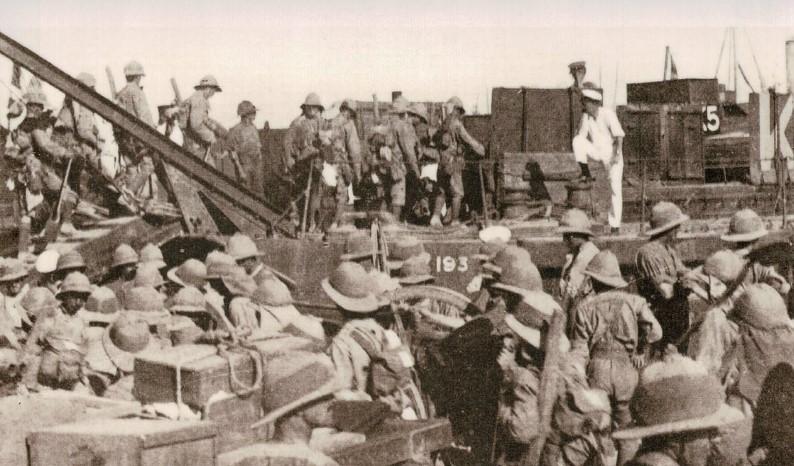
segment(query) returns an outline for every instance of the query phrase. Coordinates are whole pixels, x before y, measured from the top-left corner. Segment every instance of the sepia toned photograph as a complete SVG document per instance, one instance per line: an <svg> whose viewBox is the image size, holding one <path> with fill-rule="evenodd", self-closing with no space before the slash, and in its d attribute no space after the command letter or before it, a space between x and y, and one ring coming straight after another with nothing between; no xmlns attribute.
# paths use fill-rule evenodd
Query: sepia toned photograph
<svg viewBox="0 0 794 466"><path fill-rule="evenodd" d="M794 466L794 203L794 32L794 2L784 0L619 1L404 0L400 2L228 0L105 2L98 0L29 0L4 4L0 21L0 466Z"/></svg>

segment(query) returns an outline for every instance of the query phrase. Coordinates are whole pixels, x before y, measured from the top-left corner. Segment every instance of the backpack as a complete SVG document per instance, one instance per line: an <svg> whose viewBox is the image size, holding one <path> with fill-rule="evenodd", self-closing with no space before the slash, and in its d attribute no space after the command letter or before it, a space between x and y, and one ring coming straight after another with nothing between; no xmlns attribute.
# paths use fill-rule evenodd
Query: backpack
<svg viewBox="0 0 794 466"><path fill-rule="evenodd" d="M351 331L351 336L368 355L371 361L368 385L374 396L386 396L413 383L412 372L413 360L408 349L402 345L393 349L387 348L379 349L373 343L371 337L367 336L362 330L356 328Z"/></svg>

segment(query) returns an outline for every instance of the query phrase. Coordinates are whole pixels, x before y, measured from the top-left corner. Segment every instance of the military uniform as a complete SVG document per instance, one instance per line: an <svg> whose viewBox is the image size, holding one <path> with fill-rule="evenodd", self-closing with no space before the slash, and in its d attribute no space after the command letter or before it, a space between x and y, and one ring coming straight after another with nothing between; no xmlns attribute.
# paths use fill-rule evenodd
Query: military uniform
<svg viewBox="0 0 794 466"><path fill-rule="evenodd" d="M388 206L392 212L401 211L406 201L406 168L400 152L394 152L394 141L390 132L384 128L380 128L381 133L376 133L371 137L369 146L371 151L369 164L370 172L378 178L382 188L382 200L381 209L386 211Z"/></svg>
<svg viewBox="0 0 794 466"><path fill-rule="evenodd" d="M204 96L200 90L196 90L184 103L187 114L187 124L183 136L183 146L195 156L204 159L211 145L216 142L216 129L219 125L209 117L210 106L209 102Z"/></svg>
<svg viewBox="0 0 794 466"><path fill-rule="evenodd" d="M462 199L464 195L463 174L465 167L465 155L467 147L481 158L486 154L483 146L467 132L460 117L454 112L447 117L443 124L441 156L439 168L443 175L441 183L447 198L451 199L453 221L456 221Z"/></svg>
<svg viewBox="0 0 794 466"><path fill-rule="evenodd" d="M136 193L154 171L154 166L150 157L146 156L148 150L141 142L114 127L114 135L119 147L119 153L125 164L126 174L129 179L127 185L132 192ZM117 94L116 99L117 104L129 113L151 127L155 126L146 97L141 87L136 82L128 82L126 86Z"/></svg>
<svg viewBox="0 0 794 466"><path fill-rule="evenodd" d="M583 273L589 263L599 252L598 248L592 241L588 241L582 245L575 254L567 254L565 262L563 266L559 283L560 293L564 300L573 301L579 296L584 284L585 276Z"/></svg>
<svg viewBox="0 0 794 466"><path fill-rule="evenodd" d="M33 387L40 383L50 387L57 388L72 389L83 377L84 358L87 350L89 324L79 313L72 316L67 315L63 310L58 310L55 315L38 321L31 332L24 351L27 369L22 381L29 387Z"/></svg>
<svg viewBox="0 0 794 466"><path fill-rule="evenodd" d="M678 277L687 270L674 247L664 244L659 241L650 241L639 249L635 260L638 272L637 283L637 292L647 300L663 329L663 343L675 343L686 331L689 325L689 306L687 298L688 294L678 283ZM659 291L661 284L674 284L674 294L670 299L666 299Z"/></svg>
<svg viewBox="0 0 794 466"><path fill-rule="evenodd" d="M147 99L141 87L137 84L133 82L128 82L126 86L119 91L116 97L116 103L129 113L148 125L153 127L155 126Z"/></svg>
<svg viewBox="0 0 794 466"><path fill-rule="evenodd" d="M262 177L262 169L261 142L257 128L252 124L245 122L240 122L229 130L226 140L226 147L229 151L233 151L237 156L242 169L247 175L247 179L244 179L245 186L254 193L261 194L264 188Z"/></svg>

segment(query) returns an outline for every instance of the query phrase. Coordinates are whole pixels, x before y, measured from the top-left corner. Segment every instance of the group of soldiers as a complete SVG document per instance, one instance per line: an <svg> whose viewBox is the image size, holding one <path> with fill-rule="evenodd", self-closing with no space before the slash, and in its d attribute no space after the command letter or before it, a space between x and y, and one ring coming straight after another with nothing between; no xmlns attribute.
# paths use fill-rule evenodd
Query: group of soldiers
<svg viewBox="0 0 794 466"><path fill-rule="evenodd" d="M237 233L219 250L168 268L159 247L149 243L138 252L124 243L115 250L109 272L94 283L86 276L87 264L76 250L60 255L50 249L38 257L33 278L21 260L7 258L0 263L3 379L15 379L19 392L59 388L133 400L134 358L187 343L217 344L239 335L289 333L315 342L317 363L324 369L317 388L332 386L335 400L374 402L357 415L391 415L414 420L446 415L452 422L457 446L471 458L450 464L522 464L528 457L547 465L669 465L746 464L790 464L781 428L760 431L749 426L756 410L770 403L763 401L767 376L780 363L794 363L794 331L784 299L791 286L773 267L759 262L756 243L767 234L763 220L750 209L736 212L723 239L727 245L693 270L685 267L675 249L677 233L688 218L676 205L662 201L652 208L648 240L636 253L636 294L622 275L617 257L610 250L598 250L588 215L572 208L560 220L560 234L570 250L557 289L544 291L544 282L528 251L510 244L510 229L495 225L481 230L480 272L468 287L472 305L462 309L426 298L397 299L396 290L433 283L429 256L420 240L404 236L386 248L369 233L351 233L336 267L320 285L343 320L331 328L295 308L291 292L299 284L270 266L251 238ZM292 412L276 422L279 440L306 444L314 428L327 427L327 400ZM492 400L494 409L476 407Z"/></svg>

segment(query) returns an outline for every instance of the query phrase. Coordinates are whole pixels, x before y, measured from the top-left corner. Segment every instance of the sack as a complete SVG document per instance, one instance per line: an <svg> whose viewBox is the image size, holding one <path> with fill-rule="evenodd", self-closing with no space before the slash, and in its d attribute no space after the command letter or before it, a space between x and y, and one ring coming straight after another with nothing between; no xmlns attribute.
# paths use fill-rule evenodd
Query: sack
<svg viewBox="0 0 794 466"><path fill-rule="evenodd" d="M372 393L375 397L388 395L403 387L407 386L413 382L411 369L413 365L413 360L408 349L402 345L392 348L385 347L381 350L373 345L370 338L365 335L362 330L354 329L351 333L352 337L370 357L371 361L368 384Z"/></svg>

